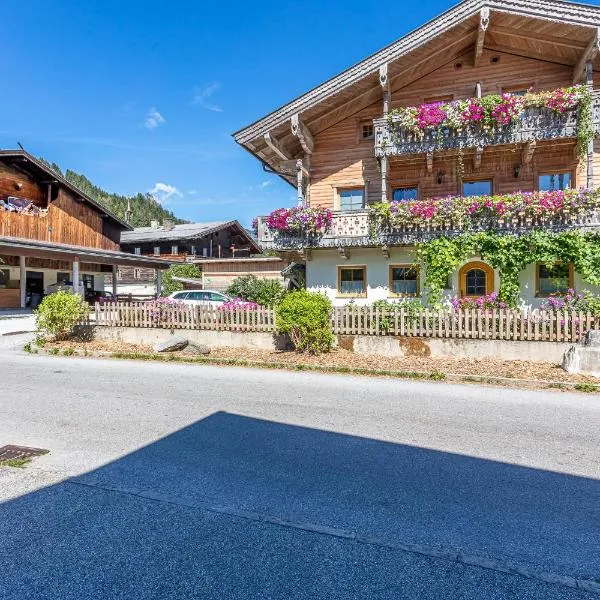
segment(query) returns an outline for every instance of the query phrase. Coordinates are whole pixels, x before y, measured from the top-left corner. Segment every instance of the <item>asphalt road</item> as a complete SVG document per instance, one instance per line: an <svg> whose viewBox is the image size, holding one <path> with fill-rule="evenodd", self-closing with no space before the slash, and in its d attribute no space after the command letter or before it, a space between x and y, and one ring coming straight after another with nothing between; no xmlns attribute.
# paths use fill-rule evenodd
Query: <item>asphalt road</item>
<svg viewBox="0 0 600 600"><path fill-rule="evenodd" d="M140 599L219 598L427 599L598 598L596 592L572 589L576 581L593 582L600 578L600 398L593 396L338 376L168 364L121 362L21 355L0 350L0 446L8 443L48 448L51 452L23 470L0 469L0 599L136 598Z"/></svg>

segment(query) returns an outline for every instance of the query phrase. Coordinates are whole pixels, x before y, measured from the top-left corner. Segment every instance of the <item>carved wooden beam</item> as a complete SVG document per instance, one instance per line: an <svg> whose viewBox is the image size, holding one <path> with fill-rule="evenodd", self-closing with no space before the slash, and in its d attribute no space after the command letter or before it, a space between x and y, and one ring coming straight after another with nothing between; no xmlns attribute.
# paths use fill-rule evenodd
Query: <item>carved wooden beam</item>
<svg viewBox="0 0 600 600"><path fill-rule="evenodd" d="M304 206L305 200L303 174L304 168L303 170L302 160L298 159L296 163L297 179L297 206Z"/></svg>
<svg viewBox="0 0 600 600"><path fill-rule="evenodd" d="M346 248L344 247L338 247L338 250L340 255L344 260L348 260L350 257L350 256Z"/></svg>
<svg viewBox="0 0 600 600"><path fill-rule="evenodd" d="M387 63L379 67L379 79L380 85L383 91L383 115L388 116L391 99L391 95L390 82L388 75L388 67Z"/></svg>
<svg viewBox="0 0 600 600"><path fill-rule="evenodd" d="M308 154L312 154L314 147L314 141L311 133L307 126L303 123L298 114L294 114L291 118L291 130L293 135L297 137L304 151Z"/></svg>
<svg viewBox="0 0 600 600"><path fill-rule="evenodd" d="M600 28L596 28L593 37L584 51L575 67L574 66L573 79L574 83L580 83L585 74L586 63L595 59L600 49Z"/></svg>
<svg viewBox="0 0 600 600"><path fill-rule="evenodd" d="M283 160L291 160L291 154L280 141L273 137L270 132L264 134L264 140L267 145L277 156Z"/></svg>
<svg viewBox="0 0 600 600"><path fill-rule="evenodd" d="M481 165L483 150L483 148L476 148L475 151L473 162L473 166L474 170L478 170Z"/></svg>
<svg viewBox="0 0 600 600"><path fill-rule="evenodd" d="M311 249L301 248L299 250L299 254L301 258L302 259L306 261L311 261L312 259L312 253Z"/></svg>
<svg viewBox="0 0 600 600"><path fill-rule="evenodd" d="M533 157L534 152L536 148L536 141L533 140L526 143L522 155L522 165L526 165L530 163Z"/></svg>
<svg viewBox="0 0 600 600"><path fill-rule="evenodd" d="M486 32L488 28L490 17L490 8L483 6L480 11L480 19L477 34L477 38L475 46L473 62L473 66L477 66L480 58L483 52L485 37Z"/></svg>
<svg viewBox="0 0 600 600"><path fill-rule="evenodd" d="M383 256L387 259L389 259L390 255L388 246L387 245L383 245L381 249L382 251Z"/></svg>
<svg viewBox="0 0 600 600"><path fill-rule="evenodd" d="M428 173L432 173L433 169L433 152L428 152L426 155L426 159L427 171Z"/></svg>

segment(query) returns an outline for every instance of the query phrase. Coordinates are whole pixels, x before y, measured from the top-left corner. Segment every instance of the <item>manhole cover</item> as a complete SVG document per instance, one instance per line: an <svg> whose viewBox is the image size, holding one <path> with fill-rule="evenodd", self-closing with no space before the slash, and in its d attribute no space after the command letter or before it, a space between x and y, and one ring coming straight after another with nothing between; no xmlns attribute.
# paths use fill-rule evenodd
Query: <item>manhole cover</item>
<svg viewBox="0 0 600 600"><path fill-rule="evenodd" d="M0 448L0 462L9 461L20 459L29 458L46 454L50 451L49 450L13 445L7 445Z"/></svg>

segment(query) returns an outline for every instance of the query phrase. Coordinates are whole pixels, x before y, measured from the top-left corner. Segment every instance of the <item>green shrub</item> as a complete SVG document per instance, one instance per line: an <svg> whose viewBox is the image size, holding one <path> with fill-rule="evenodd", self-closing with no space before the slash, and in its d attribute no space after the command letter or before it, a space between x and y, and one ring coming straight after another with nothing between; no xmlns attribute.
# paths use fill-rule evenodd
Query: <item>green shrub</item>
<svg viewBox="0 0 600 600"><path fill-rule="evenodd" d="M36 323L38 332L45 336L51 336L57 339L65 339L71 334L75 326L83 321L89 313L89 306L81 296L68 291L59 291L44 298L36 312Z"/></svg>
<svg viewBox="0 0 600 600"><path fill-rule="evenodd" d="M233 298L240 298L245 301L250 302L254 302L262 306L274 307L278 305L288 292L279 281L269 279L259 278L254 275L246 275L235 278L227 289L227 294Z"/></svg>
<svg viewBox="0 0 600 600"><path fill-rule="evenodd" d="M403 299L393 302L385 300L378 300L373 303L373 307L384 311L387 313L393 313L403 308L406 312L407 318L409 325L415 323L424 307L422 304L420 299L414 298L410 299ZM388 331L392 325L392 319L387 316L380 318L379 327L381 331Z"/></svg>
<svg viewBox="0 0 600 600"><path fill-rule="evenodd" d="M574 386L575 390L586 393L594 393L598 392L600 388L597 385L589 383L579 383Z"/></svg>
<svg viewBox="0 0 600 600"><path fill-rule="evenodd" d="M161 296L168 296L174 292L183 290L184 286L181 282L175 281L174 282L173 277L191 278L198 279L202 277L202 272L196 265L192 264L173 264L163 273Z"/></svg>
<svg viewBox="0 0 600 600"><path fill-rule="evenodd" d="M332 305L329 299L324 295L300 290L287 294L277 308L276 319L278 331L288 334L297 351L315 354L331 351L334 339L331 327L331 317Z"/></svg>

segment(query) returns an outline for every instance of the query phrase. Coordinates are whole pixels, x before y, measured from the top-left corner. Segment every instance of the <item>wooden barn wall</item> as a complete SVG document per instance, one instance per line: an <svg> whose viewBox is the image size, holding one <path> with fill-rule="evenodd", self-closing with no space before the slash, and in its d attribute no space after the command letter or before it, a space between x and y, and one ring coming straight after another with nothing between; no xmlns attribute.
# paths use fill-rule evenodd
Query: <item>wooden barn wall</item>
<svg viewBox="0 0 600 600"><path fill-rule="evenodd" d="M106 227L103 219L99 213L84 202L77 202L66 190L60 190L55 201L49 204L47 216L22 215L15 213L0 211L0 236L5 236L38 240L112 250L118 250L120 233L116 227ZM22 197L29 197L22 193Z"/></svg>
<svg viewBox="0 0 600 600"><path fill-rule="evenodd" d="M72 263L68 261L64 261L51 259L45 259L33 257L26 257L26 268L30 270L39 269L47 269L68 272L72 272ZM80 272L102 272L103 270L102 265L98 264L80 262ZM19 267L19 256L2 256L3 263L8 266Z"/></svg>
<svg viewBox="0 0 600 600"><path fill-rule="evenodd" d="M472 53L457 59L403 88L399 82L392 91L392 108L417 104L439 97L451 95L457 99L474 96L476 82L481 82L483 95L509 89L532 87L539 90L572 85L572 67L485 50L477 68L472 66ZM382 103L378 102L316 135L311 171L310 204L333 208L337 189L366 186L367 202L379 202L381 195L381 177L378 162L374 157L373 140L363 141L359 139L359 125L382 115ZM472 158L465 156L465 176L494 177L494 185L497 192L534 189L535 174L548 168L576 169L577 165L573 151L574 144L547 143L539 144L531 163L523 166L519 178L514 177L514 165L521 163L521 153L513 148L499 152L497 148L487 147L484 152L481 167L476 172L472 172ZM427 173L424 155L418 155L411 161L392 159L389 174L390 190L397 185L418 183L422 197L459 193L459 183L456 176L456 158L444 160L438 155L434 160L432 174ZM445 172L443 185L437 184L437 173L441 170ZM595 170L595 177L600 186L600 163ZM578 170L579 183L585 184ZM455 63L462 63L458 70ZM500 60L491 62L496 57Z"/></svg>
<svg viewBox="0 0 600 600"><path fill-rule="evenodd" d="M47 187L37 183L29 176L22 172L8 166L0 162L0 198L5 199L9 196L31 199L38 207L45 208L47 204ZM21 189L17 188L21 185Z"/></svg>

